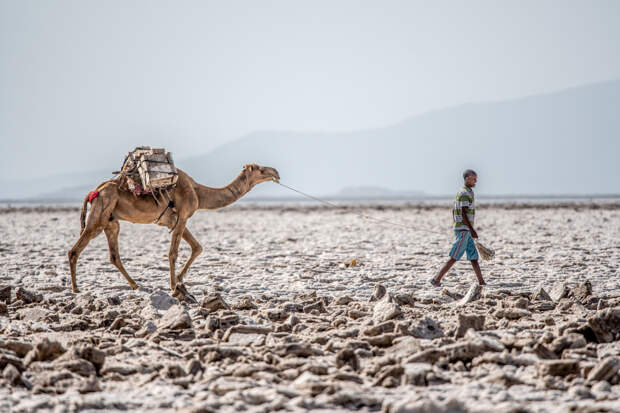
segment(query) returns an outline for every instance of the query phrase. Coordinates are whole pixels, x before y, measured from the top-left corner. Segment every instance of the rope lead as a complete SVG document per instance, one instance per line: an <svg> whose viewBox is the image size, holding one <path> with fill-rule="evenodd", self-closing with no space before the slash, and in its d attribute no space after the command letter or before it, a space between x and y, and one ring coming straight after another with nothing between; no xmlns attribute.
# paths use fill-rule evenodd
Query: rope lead
<svg viewBox="0 0 620 413"><path fill-rule="evenodd" d="M435 231L422 228L414 227L410 225L405 225L383 219L372 217L368 215L354 213L353 215L355 215L364 219L372 220L372 221L384 223L403 228L416 231L420 231L435 234L440 234L444 235L444 232ZM340 207L333 203L313 196L305 193L282 183L278 181L273 181L278 184L303 196L314 200L329 206L334 207Z"/></svg>

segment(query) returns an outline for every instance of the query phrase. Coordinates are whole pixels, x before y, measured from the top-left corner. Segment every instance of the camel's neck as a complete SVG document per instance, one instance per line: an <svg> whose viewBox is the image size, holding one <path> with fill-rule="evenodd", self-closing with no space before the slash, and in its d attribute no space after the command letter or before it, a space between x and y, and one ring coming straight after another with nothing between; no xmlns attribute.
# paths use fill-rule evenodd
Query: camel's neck
<svg viewBox="0 0 620 413"><path fill-rule="evenodd" d="M198 196L199 202L199 209L218 209L230 205L245 195L254 186L248 180L246 175L242 172L235 180L225 187L221 188L212 188L196 183L195 190Z"/></svg>

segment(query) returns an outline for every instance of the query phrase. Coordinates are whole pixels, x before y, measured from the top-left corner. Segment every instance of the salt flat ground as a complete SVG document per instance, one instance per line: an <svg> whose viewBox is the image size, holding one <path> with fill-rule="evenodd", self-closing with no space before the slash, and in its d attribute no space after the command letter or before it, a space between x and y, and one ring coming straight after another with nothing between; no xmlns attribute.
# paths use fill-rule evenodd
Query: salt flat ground
<svg viewBox="0 0 620 413"><path fill-rule="evenodd" d="M241 314L241 324L265 324L260 313L286 302L299 302L310 297L350 297L362 312L373 313L374 302L367 301L379 283L391 294L409 294L419 305L405 306L396 321L415 324L415 318L430 314L448 332L455 324L454 300L465 294L475 278L469 262L459 261L444 279L444 292L427 284L447 258L453 239L450 206L421 206L407 205L322 207L240 205L217 211L198 211L187 225L204 250L185 277L187 288L200 300L203 295L218 292L230 305L249 295L259 309ZM371 369L357 369L362 381L342 379L333 391L307 391L302 380L291 371L272 380L259 375L248 375L252 388L270 389L278 396L261 402L247 395L248 385L229 391L214 391L206 377L212 366L207 366L195 384L176 385L164 377L156 377L138 387L136 383L154 372L139 372L129 376L98 373L96 391L83 394L76 392L80 377L68 378L65 391L44 382L37 392L20 386L0 388L0 410L59 409L183 409L202 404L205 409L295 410L314 409L350 409L404 411L423 402L440 409L457 400L460 410L491 409L499 403L530 408L534 411L559 411L570 406L602 406L619 409L620 386L612 380L606 396L596 395L584 377L563 377L563 385L545 385L534 366L500 364L499 370L524 376L515 386L481 382L479 377L467 371L450 382L422 387L395 386L391 383L373 383ZM569 288L590 280L593 296L611 299L620 295L620 205L611 203L597 207L590 204L525 206L521 205L478 206L476 225L481 241L497 251L494 261L481 261L482 272L489 285L484 290L485 306L473 308L480 313L493 312L495 303L532 293L540 284L549 292L555 284L565 282ZM60 314L60 320L41 317L34 322L20 314L20 303L9 305L9 316L0 316L0 340L16 339L32 343L48 333L66 346L94 337L118 340L119 346L149 339L131 337L131 329L120 333L95 326L78 332L52 333L65 316L60 304L79 298L70 292L67 252L79 236L79 211L60 209L15 209L0 212L0 286L11 285L14 293L19 287L42 294L43 303L26 306ZM121 222L120 252L124 265L141 289L131 292L124 278L108 260L107 243L103 234L91 242L79 258L77 279L82 295L96 301L118 296L117 308L136 313L155 291L169 292L168 253L170 237L167 228ZM558 335L557 326L576 316L569 303L544 314L533 311L529 323L537 323L535 339L546 332ZM517 336L524 333L524 320L495 322L487 315L487 325L500 337L503 330ZM195 336L217 344L222 336L199 333L206 328L196 306L186 306L194 321ZM346 391L377 398L367 402L338 402L328 396ZM314 329L313 320L310 328L287 340L311 341L318 334L328 330ZM182 241L177 267L182 266L189 254L189 247ZM421 349L442 345L441 336L433 340L421 338ZM361 317L359 328L380 324L380 319ZM125 360L121 353L107 352L106 364ZM329 348L317 357L331 369ZM362 366L370 365L376 358L360 352ZM620 348L611 344L605 355L620 356ZM183 353L190 360L192 348L185 338ZM372 356L389 356L389 344ZM36 381L36 375L25 368L22 377ZM465 362L463 368L448 364L445 370L473 369ZM365 215L399 224L395 225L359 217ZM128 322L139 330L144 317ZM592 310L579 316L582 321L596 312ZM358 326L351 316L347 327ZM280 387L291 388L290 392L272 390ZM172 339L166 346L178 348ZM544 316L555 320L540 323ZM160 361L170 356L162 353ZM356 259L357 265L346 265ZM323 341L313 343L320 348Z"/></svg>

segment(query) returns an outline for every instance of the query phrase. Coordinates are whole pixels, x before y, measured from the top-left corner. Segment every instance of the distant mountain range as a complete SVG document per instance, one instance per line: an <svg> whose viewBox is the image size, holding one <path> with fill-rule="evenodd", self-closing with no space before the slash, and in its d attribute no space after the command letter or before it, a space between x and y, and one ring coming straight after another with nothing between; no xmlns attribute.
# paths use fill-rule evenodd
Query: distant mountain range
<svg viewBox="0 0 620 413"><path fill-rule="evenodd" d="M467 168L476 169L479 175L478 194L620 194L620 79L552 93L499 102L467 104L416 116L389 127L343 133L306 133L275 131L254 132L197 157L176 160L176 165L205 185L222 187L232 180L246 163L257 163L278 168L283 183L315 195L344 194L355 192L356 196L385 193L411 194L452 194L461 184L460 173ZM2 183L0 198L38 197L52 199L82 198L85 193L111 174L120 165L110 165L107 171L93 171L24 182ZM296 195L274 184L263 184L251 192L253 197L290 196Z"/></svg>

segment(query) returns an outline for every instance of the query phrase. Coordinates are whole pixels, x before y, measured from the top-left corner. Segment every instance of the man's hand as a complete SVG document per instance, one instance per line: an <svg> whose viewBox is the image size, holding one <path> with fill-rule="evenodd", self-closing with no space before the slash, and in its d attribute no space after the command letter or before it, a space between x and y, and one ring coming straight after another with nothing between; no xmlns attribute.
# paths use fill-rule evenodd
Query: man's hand
<svg viewBox="0 0 620 413"><path fill-rule="evenodd" d="M477 232L473 229L471 229L471 234L472 238L477 239L478 237L478 236Z"/></svg>

